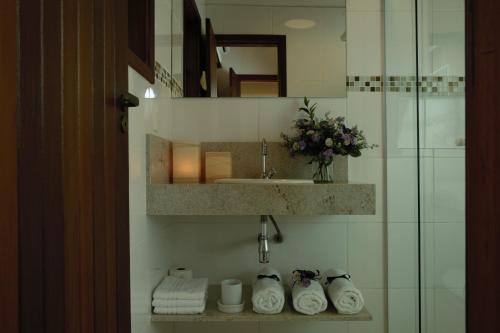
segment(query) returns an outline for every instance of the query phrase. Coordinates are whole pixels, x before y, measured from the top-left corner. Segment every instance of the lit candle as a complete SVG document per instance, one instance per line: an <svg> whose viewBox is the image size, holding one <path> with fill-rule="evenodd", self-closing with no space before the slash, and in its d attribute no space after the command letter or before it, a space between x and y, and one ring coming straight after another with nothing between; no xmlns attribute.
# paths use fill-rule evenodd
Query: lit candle
<svg viewBox="0 0 500 333"><path fill-rule="evenodd" d="M215 179L232 178L232 157L230 152L205 152L205 178L207 183L212 183Z"/></svg>
<svg viewBox="0 0 500 333"><path fill-rule="evenodd" d="M200 183L200 164L201 156L200 146L196 144L177 143L173 143L172 148L173 170L173 183Z"/></svg>

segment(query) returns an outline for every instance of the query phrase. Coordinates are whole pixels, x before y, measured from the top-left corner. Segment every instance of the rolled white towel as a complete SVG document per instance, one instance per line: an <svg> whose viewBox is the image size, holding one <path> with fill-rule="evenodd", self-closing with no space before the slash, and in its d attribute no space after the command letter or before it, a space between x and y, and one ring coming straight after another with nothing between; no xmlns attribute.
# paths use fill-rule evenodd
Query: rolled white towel
<svg viewBox="0 0 500 333"><path fill-rule="evenodd" d="M284 306L285 300L285 295L284 288L282 284L281 276L278 271L269 267L265 267L259 272L256 280L253 285L252 294L253 311L262 314L277 314L281 312Z"/></svg>
<svg viewBox="0 0 500 333"><path fill-rule="evenodd" d="M188 280L170 276L166 276L160 284L155 290L153 294L153 299L158 300L201 300L206 297L208 286L208 279L204 278L199 278Z"/></svg>
<svg viewBox="0 0 500 333"><path fill-rule="evenodd" d="M179 314L183 315L192 314L200 314L204 312L205 310L205 302L204 304L200 306L186 307L154 307L153 312L156 314Z"/></svg>
<svg viewBox="0 0 500 333"><path fill-rule="evenodd" d="M328 295L334 306L337 309L338 313L345 314L357 314L364 308L364 300L361 293L354 285L349 275L345 271L337 269L329 269L324 275L323 284L327 290Z"/></svg>
<svg viewBox="0 0 500 333"><path fill-rule="evenodd" d="M313 315L325 311L327 307L327 300L323 288L319 282L315 280L309 280L310 283L307 287L302 284L300 280L292 282L292 293L293 305L296 311L309 315Z"/></svg>

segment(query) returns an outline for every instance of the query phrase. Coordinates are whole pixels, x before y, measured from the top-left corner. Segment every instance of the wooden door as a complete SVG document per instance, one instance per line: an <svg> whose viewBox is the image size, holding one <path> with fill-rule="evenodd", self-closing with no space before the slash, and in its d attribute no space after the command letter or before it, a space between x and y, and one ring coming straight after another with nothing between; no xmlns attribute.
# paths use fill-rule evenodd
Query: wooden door
<svg viewBox="0 0 500 333"><path fill-rule="evenodd" d="M217 49L216 50L217 44L216 39L213 27L210 19L206 18L206 68L207 90L207 97L218 97L217 84L217 66L218 62Z"/></svg>
<svg viewBox="0 0 500 333"><path fill-rule="evenodd" d="M19 66L17 125L18 181L18 196L20 313L19 322L21 332L130 332L128 213L128 135L120 129L127 120L127 111L120 108L117 102L119 95L127 90L127 3L123 0L82 1L62 0L52 1L18 0L19 47L17 62Z"/></svg>
<svg viewBox="0 0 500 333"><path fill-rule="evenodd" d="M5 333L18 332L18 308L19 304L18 267L18 259L19 253L18 249L17 190L17 138L16 117L17 87L16 83L17 77L16 54L16 0L1 0L0 5L1 16L0 21L0 90L2 94L2 109L0 113L0 237L0 330Z"/></svg>
<svg viewBox="0 0 500 333"><path fill-rule="evenodd" d="M500 75L500 39L497 32L500 31L500 1L466 0L466 90L466 123L467 129L466 164L466 195L467 280L467 333L500 333L500 285L498 281L500 274L500 145L500 95L498 91L498 79Z"/></svg>

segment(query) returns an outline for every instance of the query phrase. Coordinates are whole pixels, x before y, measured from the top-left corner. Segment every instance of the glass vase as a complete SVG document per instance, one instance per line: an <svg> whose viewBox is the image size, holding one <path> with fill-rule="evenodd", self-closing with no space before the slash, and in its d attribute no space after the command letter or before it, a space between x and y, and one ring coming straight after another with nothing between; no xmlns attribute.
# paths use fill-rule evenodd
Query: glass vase
<svg viewBox="0 0 500 333"><path fill-rule="evenodd" d="M333 174L333 163L314 162L313 165L313 179L315 183L320 184L334 183Z"/></svg>

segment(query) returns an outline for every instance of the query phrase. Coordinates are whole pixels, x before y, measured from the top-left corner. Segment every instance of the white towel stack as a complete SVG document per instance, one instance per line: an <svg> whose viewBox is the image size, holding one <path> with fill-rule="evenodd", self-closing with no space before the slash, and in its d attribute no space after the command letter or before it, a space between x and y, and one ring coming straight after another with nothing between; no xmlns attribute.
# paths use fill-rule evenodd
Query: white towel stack
<svg viewBox="0 0 500 333"><path fill-rule="evenodd" d="M207 297L208 279L204 278L190 279L190 280L178 278L173 276L167 276L154 291L152 304L154 313L159 314L196 314L203 313L205 309Z"/></svg>
<svg viewBox="0 0 500 333"><path fill-rule="evenodd" d="M349 275L345 271L337 269L329 269L324 275L323 284L327 290L328 296L339 313L344 314L357 314L364 308L364 300L361 293L354 285L351 280Z"/></svg>
<svg viewBox="0 0 500 333"><path fill-rule="evenodd" d="M269 267L265 267L259 272L256 280L253 285L252 294L253 311L262 314L277 314L281 312L284 306L285 298L284 288L281 281L281 276L278 271Z"/></svg>
<svg viewBox="0 0 500 333"><path fill-rule="evenodd" d="M319 282L315 280L310 280L310 283L307 287L302 284L301 281L292 281L292 295L293 305L296 311L305 314L309 315L313 315L317 314L326 310L328 304L323 288Z"/></svg>

